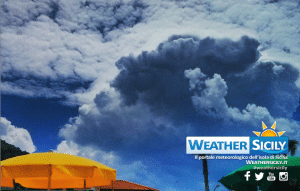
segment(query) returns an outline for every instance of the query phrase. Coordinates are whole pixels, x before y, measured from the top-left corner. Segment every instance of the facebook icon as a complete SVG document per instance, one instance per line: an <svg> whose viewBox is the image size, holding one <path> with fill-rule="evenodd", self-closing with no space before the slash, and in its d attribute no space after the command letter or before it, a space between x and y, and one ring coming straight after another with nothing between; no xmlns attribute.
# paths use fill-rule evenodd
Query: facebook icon
<svg viewBox="0 0 300 191"><path fill-rule="evenodd" d="M246 177L246 181L249 181L250 174L250 170L249 172L248 170L244 176Z"/></svg>

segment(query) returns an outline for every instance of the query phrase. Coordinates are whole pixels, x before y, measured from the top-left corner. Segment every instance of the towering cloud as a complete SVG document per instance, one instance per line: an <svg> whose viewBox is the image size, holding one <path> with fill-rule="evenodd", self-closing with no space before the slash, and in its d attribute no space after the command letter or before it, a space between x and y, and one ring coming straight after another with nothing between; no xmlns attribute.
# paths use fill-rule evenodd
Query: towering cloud
<svg viewBox="0 0 300 191"><path fill-rule="evenodd" d="M191 108L190 92L187 79L185 79L184 70L193 69L199 67L204 74L210 77L215 73L225 77L229 76L236 73L244 71L258 59L258 55L257 48L259 44L256 40L246 37L242 37L239 41L235 42L228 39L224 39L218 40L210 38L200 39L181 36L173 36L166 42L160 44L156 51L150 52L144 52L136 58L132 57L122 57L116 64L121 71L112 84L112 86L119 90L126 104L134 104L139 99L147 104L152 108L157 110L166 109L178 110Z"/></svg>
<svg viewBox="0 0 300 191"><path fill-rule="evenodd" d="M120 72L112 82L111 87L107 92L100 92L94 100L94 105L85 105L80 108L80 115L60 131L60 135L68 139L84 144L96 144L100 147L121 152L128 150L132 152L149 152L149 150L166 150L171 146L183 144L185 136L192 132L203 134L217 132L217 128L224 125L234 131L232 126L235 122L245 128L261 125L262 120L268 123L272 123L276 120L285 125L284 129L291 133L299 126L290 119L298 104L299 90L294 83L298 78L298 72L291 65L271 62L260 62L258 49L259 44L256 40L245 36L237 41L226 39L217 39L209 38L201 39L189 36L172 36L168 41L161 43L155 51L143 52L137 57L131 56L122 58L115 63ZM206 129L213 124L220 126ZM289 99L283 103L283 95ZM147 144L147 151L143 148ZM225 124L233 122L230 126Z"/></svg>
<svg viewBox="0 0 300 191"><path fill-rule="evenodd" d="M259 55L257 48L259 44L256 40L245 37L236 42L226 39L217 40L211 38L199 39L174 36L166 42L159 45L157 51L149 52L144 52L136 58L130 57L120 59L116 64L121 71L112 84L112 86L119 90L125 103L128 105L134 104L139 100L146 104L153 109L168 112L172 111L177 112L187 111L192 108L191 93L190 88L197 90L198 94L202 94L207 99L202 99L203 104L215 103L224 100L223 106L225 103L225 95L229 104L243 110L249 104L255 104L267 108L271 114L277 117L290 117L295 110L298 104L299 91L295 84L298 77L298 71L290 65L271 62L257 62ZM198 67L198 74L192 74L195 72ZM190 78L189 87L187 78ZM287 97L291 98L283 102ZM197 82L198 87L194 88ZM217 96L213 97L208 98L208 96ZM199 107L200 110L205 108Z"/></svg>

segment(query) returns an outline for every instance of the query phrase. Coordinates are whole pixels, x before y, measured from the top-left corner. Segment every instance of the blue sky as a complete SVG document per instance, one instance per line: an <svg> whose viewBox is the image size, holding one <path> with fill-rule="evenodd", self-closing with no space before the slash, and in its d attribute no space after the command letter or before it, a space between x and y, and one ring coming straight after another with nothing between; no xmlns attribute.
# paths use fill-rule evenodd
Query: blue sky
<svg viewBox="0 0 300 191"><path fill-rule="evenodd" d="M2 70L1 77L1 139L31 153L53 150L85 157L98 161L117 170L117 178L135 182L162 190L198 190L204 188L201 160L195 160L193 155L187 155L185 149L185 136L253 136L251 131L260 131L262 120L269 127L276 121L278 131L285 131L290 138L299 140L299 102L300 90L299 71L300 67L299 8L300 4L296 0L218 1L145 1L119 0L113 1L79 0L12 1L4 0L1 7L2 16L1 53ZM209 160L209 183L212 190L218 184L218 180L238 167L245 165L245 161L223 160ZM222 186L216 190L227 190Z"/></svg>

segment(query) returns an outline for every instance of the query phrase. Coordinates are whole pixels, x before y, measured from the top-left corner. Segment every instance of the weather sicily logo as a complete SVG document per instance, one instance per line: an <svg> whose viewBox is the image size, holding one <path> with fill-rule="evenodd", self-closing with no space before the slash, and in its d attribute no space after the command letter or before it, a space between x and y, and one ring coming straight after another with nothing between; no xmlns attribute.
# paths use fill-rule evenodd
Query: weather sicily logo
<svg viewBox="0 0 300 191"><path fill-rule="evenodd" d="M262 121L262 132L254 131L253 132L257 137L241 137L237 136L233 137L224 137L226 136L218 137L186 137L186 150L187 154L263 154L284 154L288 153L288 137L283 137L284 131L276 132L276 121L269 129Z"/></svg>
<svg viewBox="0 0 300 191"><path fill-rule="evenodd" d="M250 137L250 142L251 154L279 154L288 153L288 137L280 137L286 132L284 131L278 132L274 131L276 130L276 121L269 129L262 121L262 125L263 131L261 132L253 131L253 133L258 136L256 137Z"/></svg>

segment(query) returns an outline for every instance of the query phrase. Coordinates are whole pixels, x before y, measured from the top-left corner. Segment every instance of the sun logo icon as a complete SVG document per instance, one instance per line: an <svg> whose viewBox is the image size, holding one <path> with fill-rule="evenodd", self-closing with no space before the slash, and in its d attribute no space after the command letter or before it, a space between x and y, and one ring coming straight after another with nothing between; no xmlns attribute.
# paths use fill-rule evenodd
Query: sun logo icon
<svg viewBox="0 0 300 191"><path fill-rule="evenodd" d="M268 129L267 126L263 123L265 122L262 122L262 126L264 131L261 133L262 132L253 131L253 133L257 135L259 138L259 136L262 137L279 137L285 133L285 131L282 131L277 133L274 131L276 128L276 122L274 122L274 123L271 128L272 129Z"/></svg>

